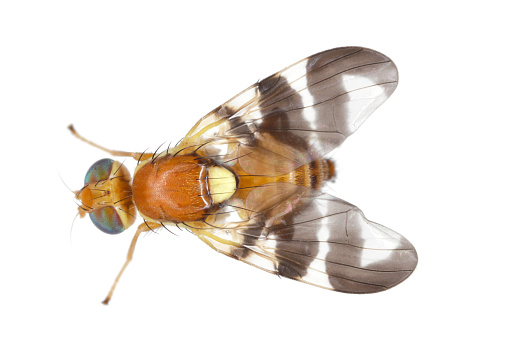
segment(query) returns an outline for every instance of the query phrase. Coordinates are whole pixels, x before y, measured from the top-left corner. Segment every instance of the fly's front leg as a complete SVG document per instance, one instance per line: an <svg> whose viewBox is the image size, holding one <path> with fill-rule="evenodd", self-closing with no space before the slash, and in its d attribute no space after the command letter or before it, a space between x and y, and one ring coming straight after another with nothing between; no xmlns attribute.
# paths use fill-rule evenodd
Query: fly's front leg
<svg viewBox="0 0 509 339"><path fill-rule="evenodd" d="M139 225L137 230L132 240L128 253L127 258L121 270L117 276L106 298L101 302L106 305L107 305L111 298L117 284L126 267L132 259L135 247L137 241L139 236L142 232L151 231L157 228L162 227L161 224L150 222L145 222Z"/></svg>
<svg viewBox="0 0 509 339"><path fill-rule="evenodd" d="M138 161L142 161L152 157L155 154L151 153L130 152L111 150L97 144L83 137L77 132L72 124L67 127L74 136L83 141L94 147L98 148L108 153L113 156L127 157L131 157Z"/></svg>

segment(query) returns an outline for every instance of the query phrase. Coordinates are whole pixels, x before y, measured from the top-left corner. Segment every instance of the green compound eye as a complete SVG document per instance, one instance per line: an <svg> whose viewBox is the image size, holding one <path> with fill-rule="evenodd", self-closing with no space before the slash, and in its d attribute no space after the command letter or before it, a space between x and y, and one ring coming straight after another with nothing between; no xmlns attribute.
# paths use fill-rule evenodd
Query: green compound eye
<svg viewBox="0 0 509 339"><path fill-rule="evenodd" d="M90 167L86 174L85 179L85 185L93 182L97 182L108 179L111 173L113 166L114 160L105 158L97 161Z"/></svg>
<svg viewBox="0 0 509 339"><path fill-rule="evenodd" d="M107 206L98 210L92 211L89 215L92 221L97 228L106 233L111 234L118 234L124 231L125 228L122 220L118 214L115 208L111 206Z"/></svg>

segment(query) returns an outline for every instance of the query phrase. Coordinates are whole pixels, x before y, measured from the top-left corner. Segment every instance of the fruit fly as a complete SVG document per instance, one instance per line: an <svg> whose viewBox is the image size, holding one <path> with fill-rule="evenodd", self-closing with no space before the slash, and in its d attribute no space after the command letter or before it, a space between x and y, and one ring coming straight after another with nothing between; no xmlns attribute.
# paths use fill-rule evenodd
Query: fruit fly
<svg viewBox="0 0 509 339"><path fill-rule="evenodd" d="M82 137L71 125L70 129L76 137L115 156L138 159L132 180L128 170L118 161L103 159L93 164L86 174L84 187L74 194L80 202L79 212L82 217L87 214L99 229L110 234L117 234L129 228L135 221L137 213L143 219L133 238L126 261L103 303L107 304L124 270L132 258L137 239L141 233L174 226L187 229L216 251L274 274L335 291L354 293L368 293L386 290L406 279L417 266L417 252L409 241L394 231L368 220L356 206L321 191L324 183L335 176L334 163L325 157L358 128L372 112L392 94L399 82L396 65L386 56L373 50L357 47L343 47L322 52L304 59L256 83L200 119L177 145L162 152L146 153L115 151L100 146Z"/></svg>

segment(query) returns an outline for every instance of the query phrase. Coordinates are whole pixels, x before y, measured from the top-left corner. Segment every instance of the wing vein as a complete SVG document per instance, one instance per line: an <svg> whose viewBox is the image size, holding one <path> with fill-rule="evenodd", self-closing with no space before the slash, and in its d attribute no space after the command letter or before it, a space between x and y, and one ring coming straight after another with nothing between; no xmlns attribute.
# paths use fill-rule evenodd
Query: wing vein
<svg viewBox="0 0 509 339"><path fill-rule="evenodd" d="M316 82L297 91L270 104L270 105L274 105L295 95L299 93L304 90L309 89L314 86L320 83L330 79L341 74L343 74L359 68L376 65L390 63L390 61L384 61L380 62L372 63L367 64L359 65L337 73L333 75ZM261 104L271 98L269 97L259 102L258 109L249 112L254 112L261 109L266 108ZM301 78L299 78L288 84L289 85L282 88L273 95L275 95L280 92L286 87L291 86L295 82ZM375 86L383 84L383 83L372 85ZM342 94L350 93L352 91L349 91ZM370 85L366 87L371 87ZM309 72L308 74L314 71Z"/></svg>
<svg viewBox="0 0 509 339"><path fill-rule="evenodd" d="M362 267L350 264L347 264L335 261L318 258L310 255L292 251L277 248L263 247L267 249L277 250L279 253L275 254L277 255L281 252L285 252L293 254L301 255L309 258L313 258L314 260L318 260L329 263L337 264L337 265L349 267L361 270L376 272L392 273L405 272L412 272L412 270L405 269L395 270L379 270L367 268ZM283 256L281 256L288 260L291 260ZM310 267L308 267L312 269L314 268Z"/></svg>

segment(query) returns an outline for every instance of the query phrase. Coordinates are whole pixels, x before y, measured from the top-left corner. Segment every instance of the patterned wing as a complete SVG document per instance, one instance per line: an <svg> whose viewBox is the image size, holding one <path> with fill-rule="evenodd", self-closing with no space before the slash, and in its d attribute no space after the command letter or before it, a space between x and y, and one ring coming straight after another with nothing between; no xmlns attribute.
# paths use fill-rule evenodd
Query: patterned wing
<svg viewBox="0 0 509 339"><path fill-rule="evenodd" d="M292 198L266 211L256 214L245 224L227 225L223 228L212 228L204 230L193 230L194 233L218 251L272 273L331 290L353 293L369 293L382 291L392 287L406 279L413 271L417 264L417 254L411 243L401 235L381 225L367 220L357 207L330 195L302 188Z"/></svg>
<svg viewBox="0 0 509 339"><path fill-rule="evenodd" d="M299 166L321 157L338 146L363 123L370 114L391 95L397 86L398 74L395 64L385 55L369 49L358 47L346 47L325 51L304 59L285 69L255 84L202 118L190 131L181 143L180 148L200 146L200 152L205 156L222 156L223 161L240 158L244 168L249 169L249 162L263 160L271 162L262 171L271 170L275 173L285 173ZM266 150L262 158L252 159L251 148L256 148L258 155L263 154L258 150ZM217 146L222 143L230 145L227 150ZM294 150L298 151L298 156L293 155ZM290 150L283 145L290 145Z"/></svg>
<svg viewBox="0 0 509 339"><path fill-rule="evenodd" d="M397 69L390 59L376 51L357 47L347 47L322 52L305 59L257 83L207 115L194 126L180 145L180 150L193 152L229 163L239 176L249 177L281 175L321 158L339 145L362 124L367 117L392 94L397 85ZM410 275L417 263L417 254L410 242L400 235L382 226L367 220L358 208L337 198L304 187L282 182L240 189L216 214L207 218L204 224L191 229L201 239L220 252L270 272L332 290L355 293L377 292L394 286Z"/></svg>

